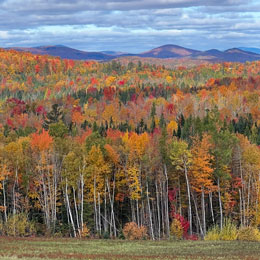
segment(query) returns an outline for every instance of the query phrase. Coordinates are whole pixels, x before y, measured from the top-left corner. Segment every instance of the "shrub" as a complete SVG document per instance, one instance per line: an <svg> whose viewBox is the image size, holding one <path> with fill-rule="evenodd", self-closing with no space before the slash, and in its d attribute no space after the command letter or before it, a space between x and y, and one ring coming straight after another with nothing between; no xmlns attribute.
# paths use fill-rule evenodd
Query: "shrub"
<svg viewBox="0 0 260 260"><path fill-rule="evenodd" d="M224 223L222 230L217 226L215 226L211 229L209 230L204 239L207 240L220 240L229 241L236 240L238 235L238 231L236 226L230 219L226 219L225 218Z"/></svg>
<svg viewBox="0 0 260 260"><path fill-rule="evenodd" d="M129 222L124 226L123 231L124 237L129 240L136 240L145 239L147 236L147 228L144 226L137 227L139 226L134 222Z"/></svg>
<svg viewBox="0 0 260 260"><path fill-rule="evenodd" d="M220 240L230 241L238 239L237 238L238 232L237 227L230 219L226 219L225 218L224 223L222 230L220 232Z"/></svg>
<svg viewBox="0 0 260 260"><path fill-rule="evenodd" d="M238 234L237 239L243 241L260 241L260 232L257 228L251 227L241 227L238 232Z"/></svg>
<svg viewBox="0 0 260 260"><path fill-rule="evenodd" d="M103 238L104 239L110 239L110 234L107 230L105 233L104 231Z"/></svg>
<svg viewBox="0 0 260 260"><path fill-rule="evenodd" d="M174 214L173 215L173 219L177 219L180 223L182 228L183 233L182 237L183 235L184 238L188 236L188 232L190 224L189 221L188 221L181 215L177 213L176 213Z"/></svg>
<svg viewBox="0 0 260 260"><path fill-rule="evenodd" d="M178 219L174 219L172 222L170 229L171 231L171 236L172 234L174 238L178 239L182 239L183 235L183 228L180 221Z"/></svg>
<svg viewBox="0 0 260 260"><path fill-rule="evenodd" d="M83 228L81 232L81 237L84 237L82 238L86 237L85 238L91 236L90 235L90 231L85 223L84 225L83 223Z"/></svg>
<svg viewBox="0 0 260 260"><path fill-rule="evenodd" d="M219 226L216 225L212 227L207 233L204 238L204 240L220 240L220 230Z"/></svg>
<svg viewBox="0 0 260 260"><path fill-rule="evenodd" d="M2 235L11 236L23 236L21 237L35 235L36 231L34 223L30 222L27 217L26 214L22 213L19 214L9 216L7 222L0 225L1 230L0 231Z"/></svg>

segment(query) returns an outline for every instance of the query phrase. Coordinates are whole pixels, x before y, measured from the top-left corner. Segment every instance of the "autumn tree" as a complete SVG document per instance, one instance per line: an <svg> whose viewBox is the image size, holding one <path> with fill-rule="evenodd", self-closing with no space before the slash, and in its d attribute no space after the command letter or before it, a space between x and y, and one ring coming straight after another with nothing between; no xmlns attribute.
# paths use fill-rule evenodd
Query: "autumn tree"
<svg viewBox="0 0 260 260"><path fill-rule="evenodd" d="M192 155L189 149L188 150L188 145L186 142L179 140L174 139L171 145L170 156L171 162L177 171L181 171L185 176L187 190L188 204L188 219L190 226L190 234L192 234L192 213L191 196L189 170L192 160Z"/></svg>
<svg viewBox="0 0 260 260"><path fill-rule="evenodd" d="M190 169L191 175L191 186L195 194L193 192L194 201L196 206L195 207L197 217L203 236L206 234L206 223L205 200L205 194L211 194L215 189L213 177L213 172L212 161L213 157L210 153L210 150L212 147L210 136L206 134L204 134L201 141L198 137L194 139L191 151L192 157L192 161ZM201 223L198 210L197 200L196 193L201 196L201 205L202 223ZM210 199L210 205L212 217L214 220L214 215L212 203L212 199Z"/></svg>

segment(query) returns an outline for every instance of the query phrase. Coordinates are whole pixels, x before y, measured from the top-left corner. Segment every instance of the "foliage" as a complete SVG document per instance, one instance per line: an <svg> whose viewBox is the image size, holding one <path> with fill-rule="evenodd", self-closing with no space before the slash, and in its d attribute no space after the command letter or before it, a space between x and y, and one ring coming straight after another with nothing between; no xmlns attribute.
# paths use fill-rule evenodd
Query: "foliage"
<svg viewBox="0 0 260 260"><path fill-rule="evenodd" d="M90 236L90 231L87 226L85 223L81 232L81 237L85 238Z"/></svg>
<svg viewBox="0 0 260 260"><path fill-rule="evenodd" d="M63 138L68 132L68 129L67 128L62 121L61 121L57 123L53 123L49 124L49 132L50 136L55 137L59 137Z"/></svg>
<svg viewBox="0 0 260 260"><path fill-rule="evenodd" d="M238 230L238 234L237 239L241 241L260 241L260 233L259 229L258 229L254 227L248 226L250 227L242 227Z"/></svg>
<svg viewBox="0 0 260 260"><path fill-rule="evenodd" d="M63 236L81 237L87 223L91 235L117 237L127 221L144 225L151 239L170 238L170 223L180 221L185 239L193 239L195 230L198 236L203 237L210 226L222 224L225 217L242 226L259 226L260 222L260 117L260 61L241 63L201 64L197 66L170 66L153 65L135 61L131 62L126 58L111 62L77 61L0 49L0 210L2 223L24 211L28 216L28 223L33 219L39 228L38 234L59 234ZM226 223L221 231L211 229L212 237L222 232L222 239L234 239L233 228Z"/></svg>
<svg viewBox="0 0 260 260"><path fill-rule="evenodd" d="M224 222L223 228L221 229L220 230L219 226L213 226L213 228L209 230L204 239L207 240L217 240L232 241L237 239L238 235L238 230L236 225L229 219L225 219Z"/></svg>
<svg viewBox="0 0 260 260"><path fill-rule="evenodd" d="M23 237L30 236L34 235L36 232L35 226L33 222L28 221L26 214L22 213L9 217L6 223L4 223L2 222L0 226L0 232L2 235L9 236L19 236Z"/></svg>
<svg viewBox="0 0 260 260"><path fill-rule="evenodd" d="M238 229L230 220L226 219L222 230L220 229L218 225L213 226L207 233L204 239L207 240L221 240L228 241L232 240L249 241L260 241L260 231L256 228L251 226L245 227L242 226Z"/></svg>
<svg viewBox="0 0 260 260"><path fill-rule="evenodd" d="M123 233L125 238L129 240L138 240L147 238L147 231L146 227L142 226L138 227L138 225L134 222L130 222L126 224L125 225L123 229Z"/></svg>
<svg viewBox="0 0 260 260"><path fill-rule="evenodd" d="M178 239L182 239L183 237L183 228L180 221L178 219L174 219L171 224L171 234L174 238Z"/></svg>
<svg viewBox="0 0 260 260"><path fill-rule="evenodd" d="M215 225L211 228L210 228L204 238L204 240L209 241L213 241L220 240L220 229L218 225Z"/></svg>

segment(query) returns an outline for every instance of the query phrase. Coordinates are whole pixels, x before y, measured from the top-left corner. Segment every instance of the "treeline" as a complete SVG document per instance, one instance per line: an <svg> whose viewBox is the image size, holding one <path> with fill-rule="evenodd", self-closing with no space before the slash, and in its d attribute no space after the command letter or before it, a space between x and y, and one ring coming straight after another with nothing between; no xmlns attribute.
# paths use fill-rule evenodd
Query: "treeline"
<svg viewBox="0 0 260 260"><path fill-rule="evenodd" d="M190 233L194 232L204 237L208 227L216 223L223 224L224 217L229 217L243 225L258 225L258 214L260 151L258 146L250 142L245 134L236 134L230 131L234 127L218 120L215 112L209 112L207 117L201 121L205 123L198 124L198 119L179 119L180 123L173 130L163 124L154 130L140 133L100 128L82 130L80 135L70 135L68 127L61 120L55 123L50 123L50 113L44 124L48 131L44 129L25 137L18 137L11 130L6 137L2 132L1 141L1 198L2 220L7 221L9 216L25 211L29 219L41 224L39 232L70 234L77 237L86 225L93 233L103 235L108 233L112 236L118 236L126 222L132 222L147 226L151 238L156 239L169 236L171 221L182 216L188 220ZM253 134L248 137L253 139ZM57 114L57 120L61 115Z"/></svg>
<svg viewBox="0 0 260 260"><path fill-rule="evenodd" d="M260 221L259 215L260 161L260 129L259 98L260 86L259 67L257 62L244 64L232 63L205 65L189 68L179 67L174 70L138 63L124 66L116 62L105 64L90 62L77 62L44 56L40 56L1 50L0 74L0 235L20 235L33 234L44 235L117 237L123 236L122 228L135 226L126 223L135 222L141 229L145 227L151 239L169 238L174 230L179 228L185 238L204 237L211 226L219 225L221 229L227 217L238 225L259 227Z"/></svg>

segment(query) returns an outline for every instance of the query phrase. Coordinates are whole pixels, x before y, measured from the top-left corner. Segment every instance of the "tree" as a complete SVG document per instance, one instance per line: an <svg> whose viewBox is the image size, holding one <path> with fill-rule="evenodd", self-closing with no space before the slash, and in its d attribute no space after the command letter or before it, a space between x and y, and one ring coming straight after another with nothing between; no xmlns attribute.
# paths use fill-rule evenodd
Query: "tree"
<svg viewBox="0 0 260 260"><path fill-rule="evenodd" d="M205 203L205 194L208 194L216 189L213 182L213 168L211 164L213 157L210 153L210 149L212 148L212 144L210 142L210 135L204 134L201 141L198 137L194 139L191 151L192 157L192 161L190 169L191 174L191 186L193 190L201 195L201 206L203 233L202 235L205 236L206 232L206 224ZM210 209L213 210L212 204ZM197 205L196 208L197 210ZM213 217L213 212L212 215Z"/></svg>
<svg viewBox="0 0 260 260"><path fill-rule="evenodd" d="M36 197L38 198L42 211L44 212L45 222L48 232L52 231L51 230L51 226L55 227L56 219L57 192L57 177L53 167L51 155L50 153L53 147L53 138L49 134L49 132L44 130L40 133L35 133L31 135L31 144L35 162L38 175L34 179L34 185L38 190L36 193Z"/></svg>
<svg viewBox="0 0 260 260"><path fill-rule="evenodd" d="M48 113L47 112L46 118L44 122L43 127L46 130L48 130L50 124L54 123L58 123L61 119L62 121L63 116L63 112L61 107L57 104L53 104L52 106L52 110Z"/></svg>
<svg viewBox="0 0 260 260"><path fill-rule="evenodd" d="M101 200L104 192L106 176L110 171L110 167L108 163L105 161L104 156L100 147L100 145L93 145L89 151L86 160L86 171L88 175L88 181L86 184L87 188L88 187L90 194L88 195L92 196L94 204L95 222L95 227L97 232L101 234L102 230L101 221Z"/></svg>
<svg viewBox="0 0 260 260"><path fill-rule="evenodd" d="M185 176L186 184L187 188L188 204L188 220L190 225L190 229L189 231L191 235L192 233L192 214L191 201L191 197L190 184L188 171L192 161L192 156L190 151L188 148L188 144L184 141L174 139L171 145L170 152L170 157L172 165L176 168L176 170L183 172Z"/></svg>
<svg viewBox="0 0 260 260"><path fill-rule="evenodd" d="M212 146L211 153L214 157L213 162L214 172L214 176L216 180L218 188L219 201L220 217L220 226L222 230L224 217L223 214L223 210L221 194L221 182L225 183L226 180L230 179L230 171L229 167L231 160L232 155L232 151L237 139L236 140L235 136L227 131L223 131L225 132L215 132L212 136L213 148Z"/></svg>

